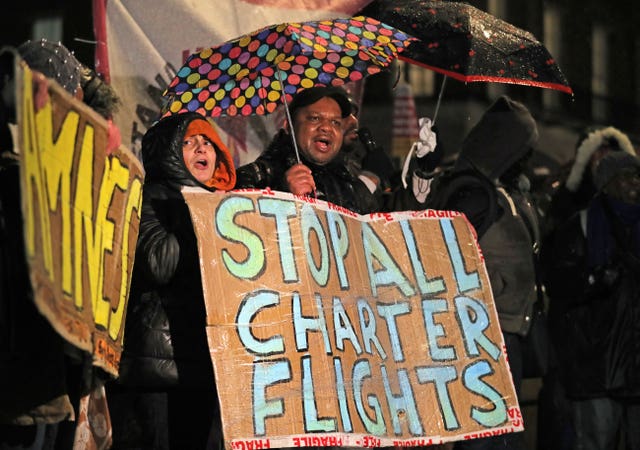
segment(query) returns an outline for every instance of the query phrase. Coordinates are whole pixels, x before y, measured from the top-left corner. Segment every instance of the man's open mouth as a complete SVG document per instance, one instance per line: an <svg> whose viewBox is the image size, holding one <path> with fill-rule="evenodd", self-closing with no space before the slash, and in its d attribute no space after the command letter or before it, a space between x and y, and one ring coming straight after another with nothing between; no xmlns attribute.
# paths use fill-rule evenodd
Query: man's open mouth
<svg viewBox="0 0 640 450"><path fill-rule="evenodd" d="M315 139L315 143L318 148L323 151L327 151L330 147L331 141L328 139L323 138Z"/></svg>

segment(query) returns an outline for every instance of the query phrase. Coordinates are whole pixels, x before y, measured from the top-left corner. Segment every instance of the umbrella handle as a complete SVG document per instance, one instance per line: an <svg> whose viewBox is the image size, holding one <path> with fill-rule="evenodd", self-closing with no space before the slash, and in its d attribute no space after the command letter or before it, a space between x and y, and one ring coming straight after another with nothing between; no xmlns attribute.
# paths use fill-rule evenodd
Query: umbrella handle
<svg viewBox="0 0 640 450"><path fill-rule="evenodd" d="M285 111L289 126L291 137L293 141L294 148L298 164L300 161L300 156L292 120L286 96L284 89L284 82L280 80L278 67L276 65L276 77L280 83L281 92L285 107ZM315 188L313 191L313 198L317 198L317 192Z"/></svg>
<svg viewBox="0 0 640 450"><path fill-rule="evenodd" d="M292 120L288 105L284 88L284 81L280 80L279 69L276 64L276 78L279 82L281 92L285 107L285 111L287 119L289 126L291 137L293 141L293 144L298 164L300 162L300 157L296 138Z"/></svg>
<svg viewBox="0 0 640 450"><path fill-rule="evenodd" d="M432 126L435 125L442 98L447 78L446 74L445 76L444 74L437 101L436 108L434 113L432 122Z"/></svg>

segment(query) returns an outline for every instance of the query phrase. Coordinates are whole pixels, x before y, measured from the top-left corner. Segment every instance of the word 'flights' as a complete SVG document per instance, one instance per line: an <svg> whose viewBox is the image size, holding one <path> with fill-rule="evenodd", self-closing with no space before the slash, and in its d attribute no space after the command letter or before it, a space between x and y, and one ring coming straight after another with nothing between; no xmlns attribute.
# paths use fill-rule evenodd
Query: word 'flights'
<svg viewBox="0 0 640 450"><path fill-rule="evenodd" d="M290 415L292 398L273 395L287 385L300 392L304 433L364 432L375 436L394 435L424 436L436 432L462 432L472 421L480 430L504 426L509 419L503 380L493 376L503 348L499 332L488 333L496 314L487 308L478 263L466 261L452 218L383 221L369 221L343 215L329 207L322 209L309 202L283 197L229 195L219 203L214 216L216 233L222 241L218 255L229 277L247 283L235 317L236 335L245 351L253 357L251 380L254 436L270 436L269 423ZM278 318L286 323L281 330L266 323L266 316ZM322 406L326 402L335 405L330 414ZM442 423L441 430L433 430L431 423Z"/></svg>

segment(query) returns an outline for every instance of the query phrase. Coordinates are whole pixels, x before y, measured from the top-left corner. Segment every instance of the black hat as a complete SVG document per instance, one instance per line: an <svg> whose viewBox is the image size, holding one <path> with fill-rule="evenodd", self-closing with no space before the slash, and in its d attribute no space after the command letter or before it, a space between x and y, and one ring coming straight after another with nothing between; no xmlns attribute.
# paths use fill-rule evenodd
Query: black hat
<svg viewBox="0 0 640 450"><path fill-rule="evenodd" d="M332 86L326 87L318 86L302 90L296 93L289 105L290 114L293 118L296 111L300 108L305 107L314 103L325 97L329 97L335 100L338 104L341 110L341 114L343 118L348 116L351 114L352 108L347 93L341 88Z"/></svg>
<svg viewBox="0 0 640 450"><path fill-rule="evenodd" d="M34 41L26 41L18 47L19 55L24 59L31 69L36 70L42 73L47 77L53 79L66 90L73 95L80 86L83 66L75 57L72 52L59 42L52 42L45 39Z"/></svg>
<svg viewBox="0 0 640 450"><path fill-rule="evenodd" d="M627 170L636 171L640 172L640 160L637 156L624 152L611 152L603 157L598 163L594 178L594 183L599 191L603 188L616 177Z"/></svg>

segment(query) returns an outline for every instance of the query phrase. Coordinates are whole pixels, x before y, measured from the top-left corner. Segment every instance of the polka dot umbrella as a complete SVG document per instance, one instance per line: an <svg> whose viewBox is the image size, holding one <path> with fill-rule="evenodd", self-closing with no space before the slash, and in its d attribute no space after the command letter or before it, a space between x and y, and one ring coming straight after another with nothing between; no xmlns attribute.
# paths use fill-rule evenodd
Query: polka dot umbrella
<svg viewBox="0 0 640 450"><path fill-rule="evenodd" d="M271 113L281 104L290 101L293 95L300 90L314 86L341 85L351 81L356 81L385 69L414 38L373 18L359 16L350 18L280 24L267 27L212 48L206 48L190 56L179 70L164 94L168 98L163 115L194 111L210 117L261 115Z"/></svg>

